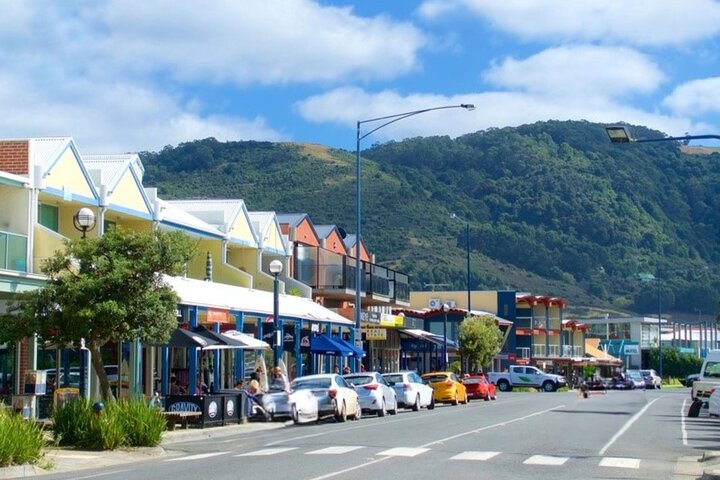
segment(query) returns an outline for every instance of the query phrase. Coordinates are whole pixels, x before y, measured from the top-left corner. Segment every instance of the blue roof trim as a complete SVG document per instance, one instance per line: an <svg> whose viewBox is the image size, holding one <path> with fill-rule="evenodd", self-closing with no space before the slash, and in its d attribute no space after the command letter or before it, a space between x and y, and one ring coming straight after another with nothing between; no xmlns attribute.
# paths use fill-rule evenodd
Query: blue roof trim
<svg viewBox="0 0 720 480"><path fill-rule="evenodd" d="M151 213L147 213L124 207L110 204L106 207L110 211L127 214L132 216L149 220L153 220L153 217Z"/></svg>
<svg viewBox="0 0 720 480"><path fill-rule="evenodd" d="M51 171L60 160L63 155L68 148L72 151L84 177L84 178L97 200L99 200L99 194L85 166L81 156L76 147L73 139L69 139L65 147L56 156L53 161L49 163L44 173L46 174Z"/></svg>
<svg viewBox="0 0 720 480"><path fill-rule="evenodd" d="M92 198L77 194L72 191L72 201L79 201L79 202L94 206L99 206L99 198ZM62 198L64 198L64 191L60 190L53 187L47 187L41 190L45 193Z"/></svg>
<svg viewBox="0 0 720 480"><path fill-rule="evenodd" d="M220 233L216 234L202 230L182 224L169 221L163 219L160 223L171 227L199 234L207 237L220 239L224 239L224 235Z"/></svg>

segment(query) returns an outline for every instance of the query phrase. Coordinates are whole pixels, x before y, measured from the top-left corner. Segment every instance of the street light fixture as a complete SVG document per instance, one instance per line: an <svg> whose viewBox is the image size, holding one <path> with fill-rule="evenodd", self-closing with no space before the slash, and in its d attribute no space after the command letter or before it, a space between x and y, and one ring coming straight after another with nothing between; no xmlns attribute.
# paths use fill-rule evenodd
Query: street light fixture
<svg viewBox="0 0 720 480"><path fill-rule="evenodd" d="M273 325L274 331L273 354L273 366L277 367L279 363L281 352L282 332L279 328L279 284L278 275L283 271L283 265L281 261L277 260L270 261L269 269L274 278L273 283Z"/></svg>
<svg viewBox="0 0 720 480"><path fill-rule="evenodd" d="M656 282L657 286L658 316L658 374L662 379L663 371L662 339L662 308L661 285L661 279L649 273L641 273L636 276L641 282Z"/></svg>
<svg viewBox="0 0 720 480"><path fill-rule="evenodd" d="M73 217L73 224L76 229L82 233L82 238L86 238L87 231L91 231L95 226L96 222L96 218L94 212L89 208L83 206Z"/></svg>
<svg viewBox="0 0 720 480"><path fill-rule="evenodd" d="M403 119L424 113L437 110L460 108L470 111L475 109L474 104L460 104L458 105L452 105L428 108L357 121L356 136L356 232L355 259L356 263L355 268L355 291L354 328L352 332L352 342L357 346L357 342L360 338L361 318L361 294L362 282L361 243L362 239L361 232L361 173L360 150L360 141L377 131L387 126ZM383 122L378 126L363 134L361 132L361 125L375 122ZM360 359L356 358L354 364L354 371L358 371Z"/></svg>
<svg viewBox="0 0 720 480"><path fill-rule="evenodd" d="M645 139L639 139L633 138L627 126L621 125L609 126L605 128L607 134L612 144L613 143L644 143L651 142L674 141L686 141L704 139L720 139L720 135L687 135L679 137L664 137Z"/></svg>
<svg viewBox="0 0 720 480"><path fill-rule="evenodd" d="M470 251L470 225L469 221L464 220L459 217L453 212L450 217L466 223L466 265L467 277L466 281L467 293L467 304L468 316L472 316L471 311L471 274Z"/></svg>
<svg viewBox="0 0 720 480"><path fill-rule="evenodd" d="M447 328L448 312L450 308L448 304L444 303L441 308L444 314L443 331L443 355L444 363L443 367L447 372L448 365L448 361L447 338Z"/></svg>

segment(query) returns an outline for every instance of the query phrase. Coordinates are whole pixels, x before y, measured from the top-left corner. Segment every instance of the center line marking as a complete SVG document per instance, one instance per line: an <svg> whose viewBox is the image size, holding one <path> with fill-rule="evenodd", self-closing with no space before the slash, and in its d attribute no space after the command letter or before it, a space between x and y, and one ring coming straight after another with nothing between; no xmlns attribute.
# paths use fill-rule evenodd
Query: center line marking
<svg viewBox="0 0 720 480"><path fill-rule="evenodd" d="M635 421L637 421L651 405L660 398L656 398L647 404L621 427L619 431L611 438L599 452L599 456L603 456L613 443L623 435Z"/></svg>
<svg viewBox="0 0 720 480"><path fill-rule="evenodd" d="M681 425L682 438L684 446L688 446L688 436L686 428L685 413L685 408L687 400L686 397L683 401L680 411Z"/></svg>

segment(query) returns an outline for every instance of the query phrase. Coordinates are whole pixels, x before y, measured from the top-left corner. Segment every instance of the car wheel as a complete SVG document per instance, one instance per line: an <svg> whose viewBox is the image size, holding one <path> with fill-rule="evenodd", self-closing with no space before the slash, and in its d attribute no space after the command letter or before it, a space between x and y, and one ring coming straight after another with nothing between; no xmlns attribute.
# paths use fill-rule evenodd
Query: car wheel
<svg viewBox="0 0 720 480"><path fill-rule="evenodd" d="M702 401L698 400L694 400L691 404L688 410L687 417L694 418L698 417L702 406Z"/></svg>
<svg viewBox="0 0 720 480"><path fill-rule="evenodd" d="M501 380L497 382L497 387L500 391L505 392L507 392L511 390L511 388L508 381L506 380Z"/></svg>
<svg viewBox="0 0 720 480"><path fill-rule="evenodd" d="M388 411L390 415L396 415L398 411L397 399L395 397L394 400L394 408Z"/></svg>
<svg viewBox="0 0 720 480"><path fill-rule="evenodd" d="M343 400L341 407L336 416L336 420L341 423L345 422L347 419L347 411L345 402Z"/></svg>
<svg viewBox="0 0 720 480"><path fill-rule="evenodd" d="M456 406L459 405L459 401L458 396L456 391L452 405Z"/></svg>
<svg viewBox="0 0 720 480"><path fill-rule="evenodd" d="M490 399L490 393L488 392L483 399L485 401L489 401Z"/></svg>
<svg viewBox="0 0 720 480"><path fill-rule="evenodd" d="M357 421L361 419L362 415L362 410L358 401L356 404L356 410L354 415L353 416L353 420Z"/></svg>
<svg viewBox="0 0 720 480"><path fill-rule="evenodd" d="M297 408L297 407L294 403L291 408L291 418L294 424L299 424L299 414Z"/></svg>
<svg viewBox="0 0 720 480"><path fill-rule="evenodd" d="M427 408L429 409L427 410L433 410L435 407L435 403L434 396L432 396L431 399L430 403Z"/></svg>
<svg viewBox="0 0 720 480"><path fill-rule="evenodd" d="M386 416L387 411L386 409L386 405L383 399L381 408L377 413L378 417L382 417Z"/></svg>
<svg viewBox="0 0 720 480"><path fill-rule="evenodd" d="M547 392L551 392L555 391L556 388L554 383L548 380L549 381L545 381L542 386L543 391Z"/></svg>
<svg viewBox="0 0 720 480"><path fill-rule="evenodd" d="M421 402L419 393L416 397L414 404L412 406L412 410L414 411L418 411L420 410Z"/></svg>

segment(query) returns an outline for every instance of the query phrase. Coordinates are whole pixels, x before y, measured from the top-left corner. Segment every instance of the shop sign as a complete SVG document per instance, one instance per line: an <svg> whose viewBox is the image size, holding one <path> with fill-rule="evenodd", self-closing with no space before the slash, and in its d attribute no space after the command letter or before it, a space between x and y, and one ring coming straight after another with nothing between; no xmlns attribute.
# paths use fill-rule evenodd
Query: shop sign
<svg viewBox="0 0 720 480"><path fill-rule="evenodd" d="M387 333L386 329L382 328L366 328L361 330L364 334L366 340L387 340Z"/></svg>
<svg viewBox="0 0 720 480"><path fill-rule="evenodd" d="M380 325L384 326L395 327L396 317L395 315L387 314L382 314L380 318Z"/></svg>
<svg viewBox="0 0 720 480"><path fill-rule="evenodd" d="M639 355L640 353L640 349L638 344L625 344L624 347L624 354L627 355Z"/></svg>
<svg viewBox="0 0 720 480"><path fill-rule="evenodd" d="M369 323L374 324L381 324L381 317L379 312L369 311L361 311L360 314L361 322Z"/></svg>
<svg viewBox="0 0 720 480"><path fill-rule="evenodd" d="M208 308L206 314L206 323L224 323L229 321L229 313L227 310L223 310L211 308Z"/></svg>

